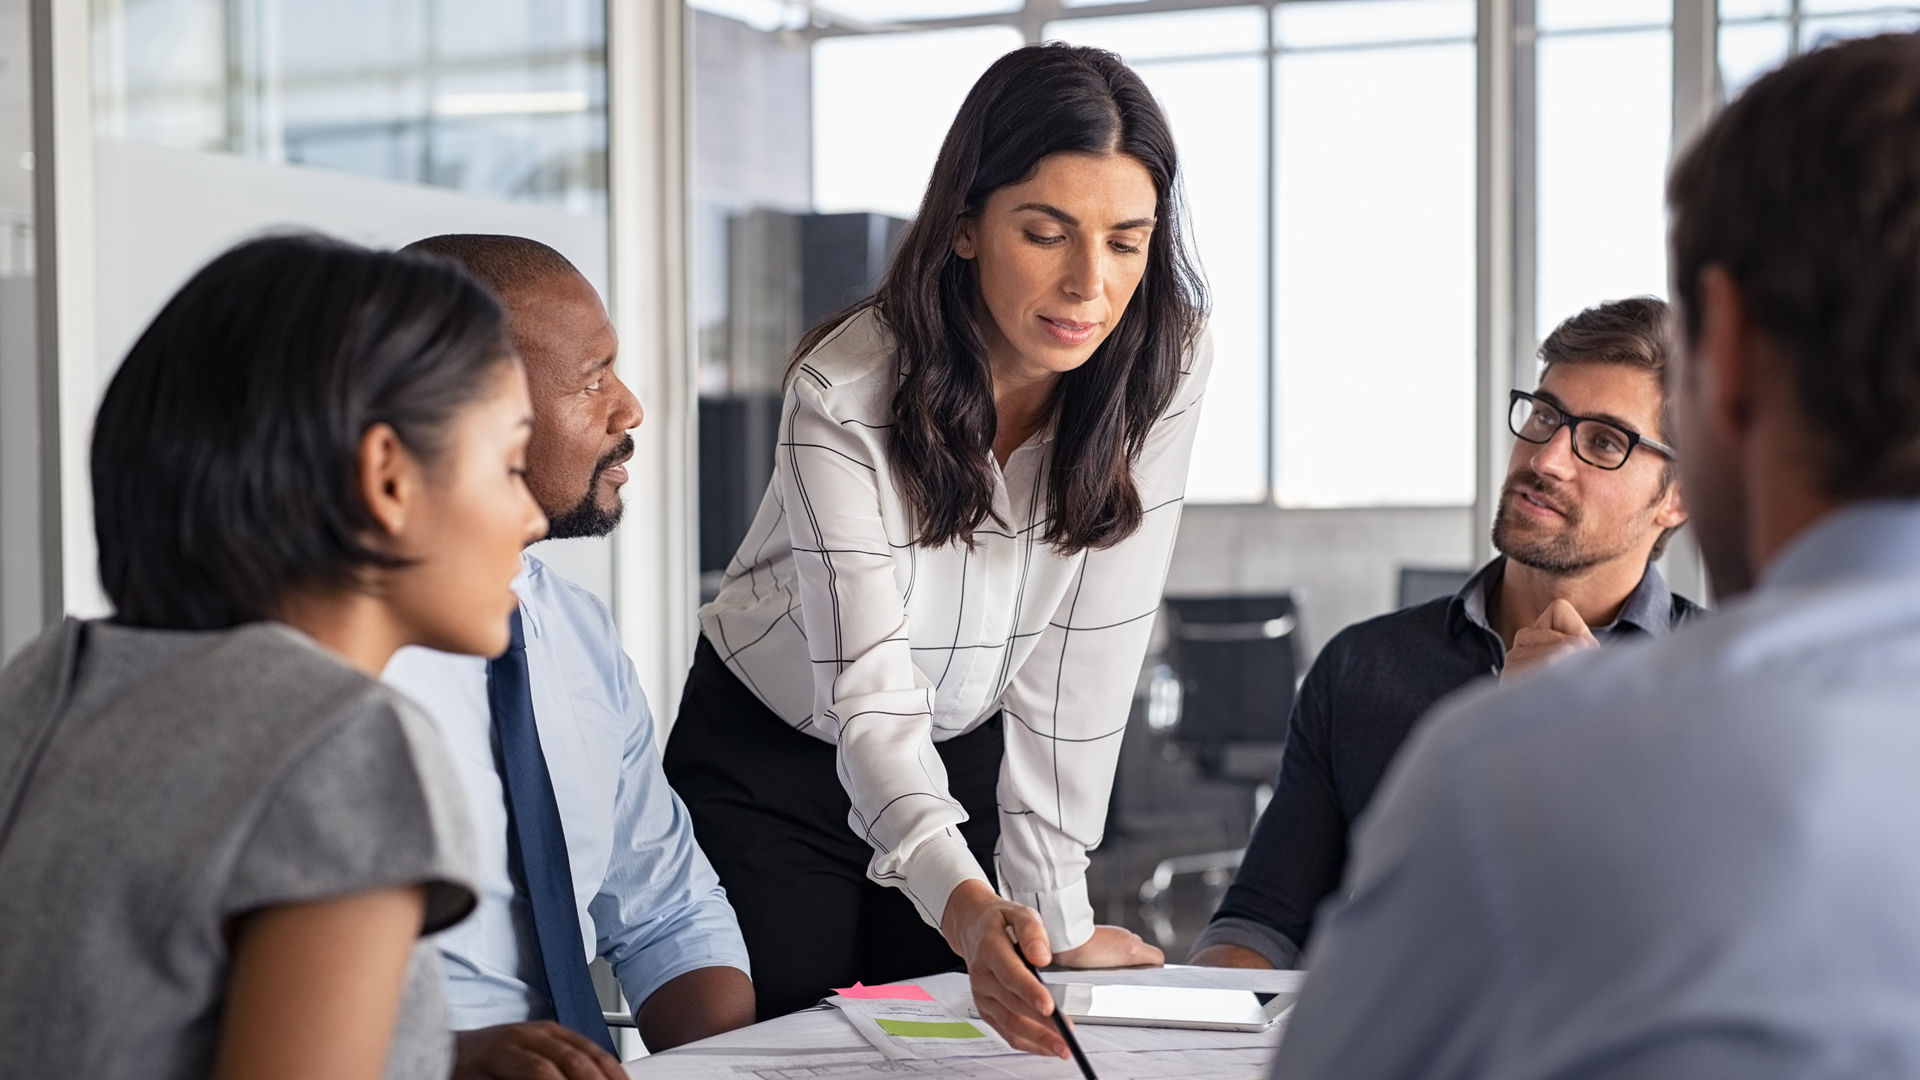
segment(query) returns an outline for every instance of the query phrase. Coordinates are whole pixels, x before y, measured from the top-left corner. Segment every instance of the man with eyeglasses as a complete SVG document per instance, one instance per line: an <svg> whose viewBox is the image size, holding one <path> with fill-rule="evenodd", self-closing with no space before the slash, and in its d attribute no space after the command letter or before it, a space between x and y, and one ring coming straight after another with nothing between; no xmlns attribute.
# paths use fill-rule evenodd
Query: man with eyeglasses
<svg viewBox="0 0 1920 1080"><path fill-rule="evenodd" d="M1512 392L1509 425L1516 437L1493 529L1498 557L1477 572L1458 594L1350 626L1331 640L1308 672L1294 703L1280 776L1222 906L1195 943L1189 962L1213 967L1297 967L1320 903L1339 887L1346 866L1350 831L1415 722L1440 699L1481 677L1509 679L1598 644L1662 635L1700 609L1674 593L1651 564L1686 517L1668 444L1663 370L1668 353L1666 304L1647 296L1595 306L1561 323L1539 348L1544 373L1536 390Z"/></svg>

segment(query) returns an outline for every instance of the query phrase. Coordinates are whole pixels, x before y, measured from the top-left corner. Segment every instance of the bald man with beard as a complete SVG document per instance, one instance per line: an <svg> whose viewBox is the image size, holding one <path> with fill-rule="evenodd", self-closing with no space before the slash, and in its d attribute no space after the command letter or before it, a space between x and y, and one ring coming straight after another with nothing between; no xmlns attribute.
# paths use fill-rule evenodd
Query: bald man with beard
<svg viewBox="0 0 1920 1080"><path fill-rule="evenodd" d="M612 1080L623 1076L586 967L595 956L605 958L624 989L647 1047L657 1051L754 1022L755 1002L745 947L735 915L661 767L651 712L606 605L528 552L516 583L515 647L490 663L410 648L394 658L385 678L427 708L449 745L467 791L481 847L480 902L473 917L437 938L448 974L446 994L456 1028L456 1080ZM570 262L547 245L511 235L446 235L419 241L408 248L454 260L492 289L507 312L509 337L525 366L535 420L523 481L549 518L548 539L606 535L619 523L640 405L615 372L618 341L598 294Z"/></svg>

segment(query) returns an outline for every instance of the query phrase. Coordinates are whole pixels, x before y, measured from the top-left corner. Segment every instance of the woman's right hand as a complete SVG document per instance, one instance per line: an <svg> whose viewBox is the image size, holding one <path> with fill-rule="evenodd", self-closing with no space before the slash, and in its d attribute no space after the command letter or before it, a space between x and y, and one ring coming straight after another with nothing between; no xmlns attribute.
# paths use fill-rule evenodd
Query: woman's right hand
<svg viewBox="0 0 1920 1080"><path fill-rule="evenodd" d="M983 880L965 881L951 893L943 913L940 928L950 947L965 961L975 1005L981 1017L1017 1050L1066 1059L1070 1055L1050 1016L1054 1004L1051 994L1013 951L1016 937L1024 954L1037 968L1053 961L1043 920L1035 910L999 897Z"/></svg>

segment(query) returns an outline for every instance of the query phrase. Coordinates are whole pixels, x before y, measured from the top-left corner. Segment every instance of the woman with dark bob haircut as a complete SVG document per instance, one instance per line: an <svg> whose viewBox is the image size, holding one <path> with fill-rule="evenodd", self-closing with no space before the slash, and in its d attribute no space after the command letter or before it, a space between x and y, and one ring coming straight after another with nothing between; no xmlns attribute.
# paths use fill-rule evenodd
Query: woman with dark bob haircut
<svg viewBox="0 0 1920 1080"><path fill-rule="evenodd" d="M806 334L789 370L773 482L715 600L700 612L703 633L665 764L741 918L763 1015L806 1006L834 987L912 977L965 963L982 1015L1018 1048L1065 1056L1046 991L1021 965L1008 932L1032 962L1094 967L1160 963L1161 954L1121 927L1095 926L1085 884L1086 850L1100 840L1120 742L1172 547L1210 354L1203 337L1204 288L1182 245L1174 139L1144 83L1111 52L1043 44L1004 55L973 86L945 139L918 214L876 293Z"/></svg>
<svg viewBox="0 0 1920 1080"><path fill-rule="evenodd" d="M437 956L423 936L461 920L474 904L464 797L429 721L376 679L390 655L408 643L485 656L505 650L521 546L545 533L545 521L520 478L531 419L525 382L495 301L460 269L429 257L380 253L316 237L290 236L244 242L200 270L159 312L112 379L96 419L91 463L101 579L116 611L107 620L67 620L33 642L0 676L0 919L9 945L0 978L0 1076L295 1078L446 1077L452 1062Z"/></svg>

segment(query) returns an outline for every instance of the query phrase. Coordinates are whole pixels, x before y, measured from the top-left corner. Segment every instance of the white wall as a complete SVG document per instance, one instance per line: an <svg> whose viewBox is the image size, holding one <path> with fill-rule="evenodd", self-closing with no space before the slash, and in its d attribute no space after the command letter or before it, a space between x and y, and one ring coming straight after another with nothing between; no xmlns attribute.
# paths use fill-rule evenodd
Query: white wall
<svg viewBox="0 0 1920 1080"><path fill-rule="evenodd" d="M1310 660L1331 636L1347 625L1394 609L1400 566L1469 567L1473 556L1472 510L1465 508L1346 510L1286 510L1265 506L1186 506L1167 584L1168 595L1223 595L1294 590L1299 598L1303 656Z"/></svg>

